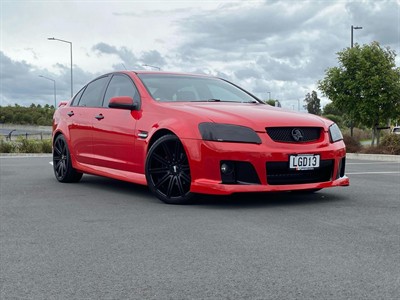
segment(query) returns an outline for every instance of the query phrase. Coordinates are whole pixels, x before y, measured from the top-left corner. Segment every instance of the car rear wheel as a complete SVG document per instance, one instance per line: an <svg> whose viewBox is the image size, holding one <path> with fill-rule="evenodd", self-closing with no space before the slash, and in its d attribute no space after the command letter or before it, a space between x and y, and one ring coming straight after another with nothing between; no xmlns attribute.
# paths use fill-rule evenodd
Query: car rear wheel
<svg viewBox="0 0 400 300"><path fill-rule="evenodd" d="M148 185L153 194L165 203L172 204L188 204L193 197L193 195L190 191L191 179L189 163L187 156L182 144L176 135L165 135L158 139L151 147L148 153L146 163L146 177Z"/></svg>
<svg viewBox="0 0 400 300"><path fill-rule="evenodd" d="M83 174L75 170L72 166L70 154L67 143L63 135L58 135L55 140L53 147L53 167L56 179L61 182L69 183L73 182L77 182L81 179Z"/></svg>

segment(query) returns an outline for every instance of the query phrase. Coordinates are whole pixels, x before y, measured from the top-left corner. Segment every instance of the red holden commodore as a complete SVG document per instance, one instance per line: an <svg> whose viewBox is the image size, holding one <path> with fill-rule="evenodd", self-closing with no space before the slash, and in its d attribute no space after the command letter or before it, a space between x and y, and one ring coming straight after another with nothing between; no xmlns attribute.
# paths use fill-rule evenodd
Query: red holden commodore
<svg viewBox="0 0 400 300"><path fill-rule="evenodd" d="M154 195L167 204L187 204L195 194L224 195L243 192L316 191L324 188L349 185L349 180L345 173L346 152L340 129L331 121L314 115L285 110L267 105L248 92L224 79L202 75L141 71L124 71L103 75L90 82L79 91L70 102L61 104L54 114L53 123L53 163L55 176L59 182L78 182L84 173L108 177L148 186Z"/></svg>

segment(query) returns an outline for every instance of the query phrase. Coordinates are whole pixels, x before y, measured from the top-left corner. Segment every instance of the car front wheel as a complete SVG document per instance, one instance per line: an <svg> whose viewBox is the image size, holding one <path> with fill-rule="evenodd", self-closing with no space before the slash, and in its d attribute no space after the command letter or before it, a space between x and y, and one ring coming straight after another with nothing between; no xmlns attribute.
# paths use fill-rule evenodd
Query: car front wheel
<svg viewBox="0 0 400 300"><path fill-rule="evenodd" d="M187 156L182 144L176 135L165 135L160 138L151 146L146 159L146 177L148 185L153 194L165 203L172 204L188 204L194 195L190 191L191 179L189 163Z"/></svg>

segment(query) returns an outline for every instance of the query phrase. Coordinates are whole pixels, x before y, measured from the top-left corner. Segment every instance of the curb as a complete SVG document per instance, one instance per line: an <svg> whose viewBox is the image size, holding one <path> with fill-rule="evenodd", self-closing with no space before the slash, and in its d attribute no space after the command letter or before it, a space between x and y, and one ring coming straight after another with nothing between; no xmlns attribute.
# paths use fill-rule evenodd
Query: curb
<svg viewBox="0 0 400 300"><path fill-rule="evenodd" d="M345 157L349 159L366 160L384 161L399 162L400 162L400 155L396 155L376 154L369 154L351 153L347 153Z"/></svg>

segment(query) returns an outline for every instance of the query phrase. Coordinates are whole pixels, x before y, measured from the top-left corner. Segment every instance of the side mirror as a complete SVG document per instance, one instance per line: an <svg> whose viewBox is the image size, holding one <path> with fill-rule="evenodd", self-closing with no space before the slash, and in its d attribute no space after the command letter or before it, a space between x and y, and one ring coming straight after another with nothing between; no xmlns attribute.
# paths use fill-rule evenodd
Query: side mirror
<svg viewBox="0 0 400 300"><path fill-rule="evenodd" d="M134 102L133 98L128 96L118 96L110 99L108 107L111 108L126 109L130 110L134 110L137 108L137 104L135 103Z"/></svg>

